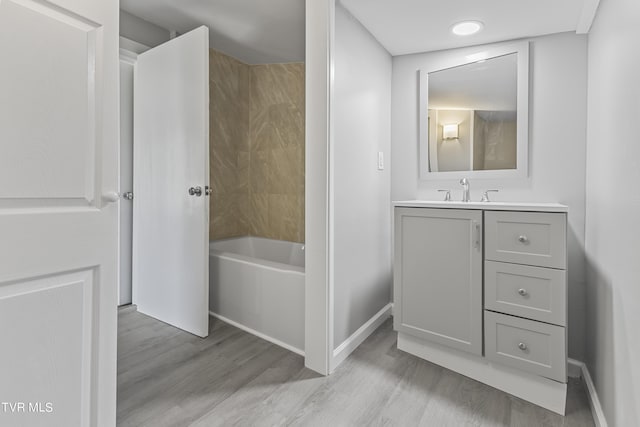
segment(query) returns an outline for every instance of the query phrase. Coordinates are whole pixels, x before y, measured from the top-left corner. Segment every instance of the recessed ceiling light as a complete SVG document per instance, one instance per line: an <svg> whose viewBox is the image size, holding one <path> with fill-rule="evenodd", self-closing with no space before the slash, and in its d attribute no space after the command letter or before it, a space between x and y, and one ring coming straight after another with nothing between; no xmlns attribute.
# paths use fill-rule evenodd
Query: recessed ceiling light
<svg viewBox="0 0 640 427"><path fill-rule="evenodd" d="M479 21L464 21L456 24L452 27L451 31L455 34L461 36L465 36L475 34L483 28L483 23Z"/></svg>

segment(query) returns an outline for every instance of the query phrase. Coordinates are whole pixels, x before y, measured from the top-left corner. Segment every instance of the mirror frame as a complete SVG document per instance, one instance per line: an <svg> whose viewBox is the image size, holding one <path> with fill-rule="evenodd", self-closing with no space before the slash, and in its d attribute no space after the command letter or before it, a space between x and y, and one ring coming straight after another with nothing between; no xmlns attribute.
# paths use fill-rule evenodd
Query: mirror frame
<svg viewBox="0 0 640 427"><path fill-rule="evenodd" d="M524 41L505 45L477 46L471 49L465 49L464 53L456 51L427 68L419 69L419 121L419 176L421 180L434 180L470 178L477 179L509 179L526 178L528 174L528 153L529 149L528 138L529 94L529 41ZM429 164L428 93L429 73L448 69L486 59L512 54L517 53L517 142L516 169L431 172L429 168ZM472 61L467 57L473 57Z"/></svg>

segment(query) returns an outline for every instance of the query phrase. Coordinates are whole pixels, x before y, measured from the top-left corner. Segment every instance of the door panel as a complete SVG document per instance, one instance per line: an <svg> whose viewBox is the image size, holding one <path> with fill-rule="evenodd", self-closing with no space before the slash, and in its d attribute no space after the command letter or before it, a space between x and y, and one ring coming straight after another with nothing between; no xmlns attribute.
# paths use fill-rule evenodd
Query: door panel
<svg viewBox="0 0 640 427"><path fill-rule="evenodd" d="M25 0L0 2L0 24L6 36L0 41L3 57L16 62L10 67L3 67L0 90L4 101L0 104L0 141L20 141L20 144L7 144L7 155L0 156L0 181L14 183L2 189L3 200L14 199L11 206L95 205L96 159L96 84L100 77L86 71L95 68L100 25L51 4Z"/></svg>
<svg viewBox="0 0 640 427"><path fill-rule="evenodd" d="M445 209L395 208L396 235L394 281L394 298L396 302L395 329L428 340L475 354L482 354L482 211Z"/></svg>
<svg viewBox="0 0 640 427"><path fill-rule="evenodd" d="M46 403L51 403L51 409L59 419L67 420L70 425L89 425L88 412L81 410L89 407L92 339L91 328L96 311L92 301L94 294L94 269L71 273L61 273L46 278L22 280L0 286L0 320L1 324L32 325L29 335L24 334L24 327L10 328L2 336L22 351L11 352L3 358L8 365L21 368L9 370L2 375L2 381L12 385L11 395L20 402L43 403L46 412ZM7 413L1 413L0 420L4 419ZM39 414L30 414L35 420ZM18 420L18 412L13 417ZM33 384L39 384L36 390ZM66 331L61 336L60 331Z"/></svg>
<svg viewBox="0 0 640 427"><path fill-rule="evenodd" d="M133 301L141 312L202 337L208 336L208 240L209 204L204 190L209 184L209 121L208 28L202 27L139 55L136 63L134 85L134 222ZM188 188L201 186L202 196L189 195Z"/></svg>
<svg viewBox="0 0 640 427"><path fill-rule="evenodd" d="M118 80L118 4L93 0L59 0L55 2L24 0L0 0L0 95L0 289L0 335L3 341L0 356L0 397L14 407L0 412L0 424L42 426L115 425L117 265L117 202L117 178L118 136L117 106Z"/></svg>

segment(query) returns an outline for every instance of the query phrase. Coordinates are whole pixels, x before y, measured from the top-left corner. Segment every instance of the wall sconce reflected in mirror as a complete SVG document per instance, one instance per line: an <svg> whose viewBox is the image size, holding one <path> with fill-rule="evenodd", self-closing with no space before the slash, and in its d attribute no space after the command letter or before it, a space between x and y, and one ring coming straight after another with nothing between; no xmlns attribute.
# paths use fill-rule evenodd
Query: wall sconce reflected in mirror
<svg viewBox="0 0 640 427"><path fill-rule="evenodd" d="M443 127L443 139L445 140L452 139L456 139L459 137L458 128L458 124L444 124Z"/></svg>

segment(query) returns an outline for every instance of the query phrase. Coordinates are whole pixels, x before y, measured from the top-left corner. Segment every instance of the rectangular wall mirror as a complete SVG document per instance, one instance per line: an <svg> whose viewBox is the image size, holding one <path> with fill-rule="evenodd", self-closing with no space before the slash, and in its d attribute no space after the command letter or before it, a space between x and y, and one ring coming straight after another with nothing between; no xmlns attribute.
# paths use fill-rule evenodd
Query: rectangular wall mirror
<svg viewBox="0 0 640 427"><path fill-rule="evenodd" d="M476 52L464 55L453 52L449 58L432 67L420 70L420 179L458 179L463 177L493 179L526 177L528 158L528 118L529 62L528 41L514 44L488 48L478 47Z"/></svg>

